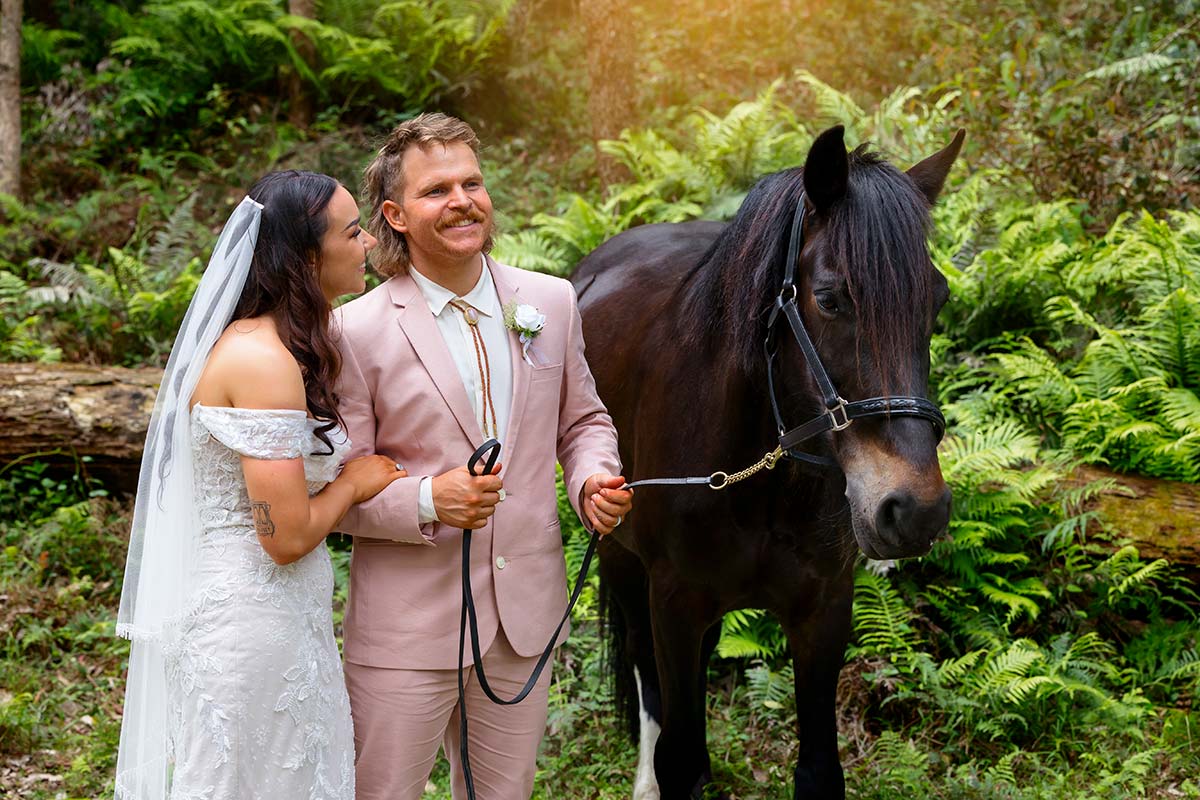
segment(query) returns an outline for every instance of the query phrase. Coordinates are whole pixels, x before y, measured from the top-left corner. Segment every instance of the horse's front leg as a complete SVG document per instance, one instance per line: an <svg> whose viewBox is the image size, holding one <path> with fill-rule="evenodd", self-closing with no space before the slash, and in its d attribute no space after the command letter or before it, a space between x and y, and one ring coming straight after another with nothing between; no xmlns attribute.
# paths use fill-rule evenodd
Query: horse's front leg
<svg viewBox="0 0 1200 800"><path fill-rule="evenodd" d="M848 574L824 587L824 601L807 607L791 616L781 615L793 658L799 747L798 758L794 773L794 800L842 800L845 795L844 778L838 755L836 712L836 694L838 678L844 659L844 651L850 635L853 588L852 575Z"/></svg>
<svg viewBox="0 0 1200 800"><path fill-rule="evenodd" d="M655 747L654 765L662 800L688 800L703 797L705 785L711 780L711 766L706 744L705 691L703 655L705 635L718 617L714 600L702 591L685 586L673 575L660 575L652 571L650 590L650 606L662 706L662 729Z"/></svg>

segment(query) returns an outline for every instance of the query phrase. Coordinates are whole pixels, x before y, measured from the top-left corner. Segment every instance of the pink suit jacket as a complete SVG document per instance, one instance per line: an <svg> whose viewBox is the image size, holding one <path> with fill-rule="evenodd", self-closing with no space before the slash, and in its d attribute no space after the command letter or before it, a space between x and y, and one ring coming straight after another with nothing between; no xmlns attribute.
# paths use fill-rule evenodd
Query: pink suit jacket
<svg viewBox="0 0 1200 800"><path fill-rule="evenodd" d="M349 511L337 529L354 536L348 605L344 623L344 652L347 662L379 668L448 669L456 667L461 601L461 530L440 523L418 524L419 480L464 465L485 438L436 322L414 280L401 274L334 312L342 364L338 388L341 413L354 447L346 458L379 452L400 461L411 474ZM483 653L490 645L500 624L517 654L532 657L546 645L566 605L567 588L556 502L555 462L562 464L568 496L576 510L583 481L595 473L620 474L616 430L598 395L586 359L574 288L565 280L500 264L488 258L488 264L502 306L512 301L535 306L547 319L525 362L516 332L509 337L514 390L500 462L506 495L486 527L473 533L471 575Z"/></svg>

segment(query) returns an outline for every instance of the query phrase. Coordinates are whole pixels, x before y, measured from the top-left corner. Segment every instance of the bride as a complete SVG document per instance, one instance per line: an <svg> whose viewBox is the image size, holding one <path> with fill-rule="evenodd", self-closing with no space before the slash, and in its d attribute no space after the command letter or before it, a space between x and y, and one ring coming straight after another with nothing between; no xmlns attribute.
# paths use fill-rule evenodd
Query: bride
<svg viewBox="0 0 1200 800"><path fill-rule="evenodd" d="M159 390L144 452L117 630L132 641L116 781L118 800L354 800L354 754L350 710L332 625L333 569L323 540L352 504L370 498L405 473L400 465L378 455L351 460L339 474L336 467L350 446L339 424L334 387L340 365L328 325L332 302L340 295L363 291L366 255L377 243L359 224L359 209L349 192L329 176L291 171L270 174L256 183L224 228L182 324Z"/></svg>

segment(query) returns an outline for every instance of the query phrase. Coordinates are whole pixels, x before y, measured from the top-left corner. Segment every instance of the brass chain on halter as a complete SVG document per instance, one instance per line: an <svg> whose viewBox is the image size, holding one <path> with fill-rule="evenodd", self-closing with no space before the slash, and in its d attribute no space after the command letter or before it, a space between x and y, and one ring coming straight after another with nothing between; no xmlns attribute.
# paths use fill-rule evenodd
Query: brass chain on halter
<svg viewBox="0 0 1200 800"><path fill-rule="evenodd" d="M763 469L772 470L783 456L782 448L778 445L773 451L766 454L756 463L740 471L730 474L718 471L709 476L709 487L715 490L721 490L733 484L753 476Z"/></svg>

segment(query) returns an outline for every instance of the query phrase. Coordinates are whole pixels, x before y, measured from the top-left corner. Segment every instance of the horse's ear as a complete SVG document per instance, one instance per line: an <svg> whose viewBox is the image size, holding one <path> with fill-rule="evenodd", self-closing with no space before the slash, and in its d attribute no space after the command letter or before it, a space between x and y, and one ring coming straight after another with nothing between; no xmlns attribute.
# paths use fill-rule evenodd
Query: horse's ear
<svg viewBox="0 0 1200 800"><path fill-rule="evenodd" d="M807 156L803 173L804 188L808 201L816 212L823 213L846 195L848 180L848 160L844 142L844 128L840 124L821 133L814 141Z"/></svg>
<svg viewBox="0 0 1200 800"><path fill-rule="evenodd" d="M935 202L943 187L945 179L962 146L965 136L965 130L960 128L951 143L943 149L910 168L907 173L931 205Z"/></svg>

